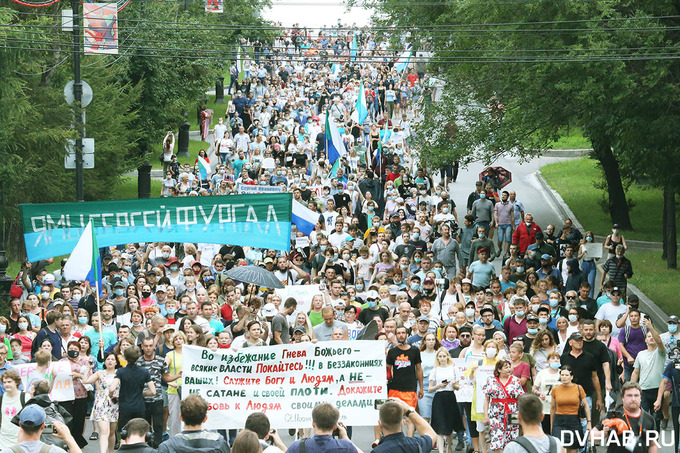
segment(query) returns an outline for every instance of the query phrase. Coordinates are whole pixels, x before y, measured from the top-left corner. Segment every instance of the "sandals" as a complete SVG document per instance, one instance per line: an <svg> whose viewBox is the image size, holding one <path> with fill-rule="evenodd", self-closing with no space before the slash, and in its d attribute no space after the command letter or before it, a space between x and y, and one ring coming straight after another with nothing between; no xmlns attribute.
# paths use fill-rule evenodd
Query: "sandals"
<svg viewBox="0 0 680 453"><path fill-rule="evenodd" d="M89 440L90 440L94 441L99 439L99 436L97 432L95 431L90 435Z"/></svg>

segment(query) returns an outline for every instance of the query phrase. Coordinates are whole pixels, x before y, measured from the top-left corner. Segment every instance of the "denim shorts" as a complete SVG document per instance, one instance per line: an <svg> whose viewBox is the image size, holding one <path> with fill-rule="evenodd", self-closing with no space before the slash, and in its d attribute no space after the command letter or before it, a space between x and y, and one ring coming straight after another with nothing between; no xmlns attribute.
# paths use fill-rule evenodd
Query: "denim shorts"
<svg viewBox="0 0 680 453"><path fill-rule="evenodd" d="M500 242L505 242L503 241L511 242L512 240L512 225L508 224L501 224L498 226L497 233L497 241Z"/></svg>

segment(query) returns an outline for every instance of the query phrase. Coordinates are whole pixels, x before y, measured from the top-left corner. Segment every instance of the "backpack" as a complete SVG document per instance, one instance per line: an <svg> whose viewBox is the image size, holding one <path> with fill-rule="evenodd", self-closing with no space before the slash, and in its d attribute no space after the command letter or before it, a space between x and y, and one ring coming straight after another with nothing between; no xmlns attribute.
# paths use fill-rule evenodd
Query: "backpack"
<svg viewBox="0 0 680 453"><path fill-rule="evenodd" d="M528 453L539 453L531 442L524 436L520 436L512 441L518 444ZM552 436L548 436L550 441L548 452L545 453L558 453L557 448L557 444L555 438ZM540 453L544 453L544 452L540 452Z"/></svg>
<svg viewBox="0 0 680 453"><path fill-rule="evenodd" d="M175 439L181 440L181 445L173 445L167 444L171 451L192 451L195 453L224 453L220 445L226 444L226 442L222 436L213 432L203 431L197 434L193 433L188 434L184 433L180 433L174 436ZM173 450L175 446L180 448Z"/></svg>
<svg viewBox="0 0 680 453"><path fill-rule="evenodd" d="M10 448L14 453L25 453L25 451L19 444L10 447ZM43 444L40 449L38 453L49 453L51 449L51 445L45 444Z"/></svg>

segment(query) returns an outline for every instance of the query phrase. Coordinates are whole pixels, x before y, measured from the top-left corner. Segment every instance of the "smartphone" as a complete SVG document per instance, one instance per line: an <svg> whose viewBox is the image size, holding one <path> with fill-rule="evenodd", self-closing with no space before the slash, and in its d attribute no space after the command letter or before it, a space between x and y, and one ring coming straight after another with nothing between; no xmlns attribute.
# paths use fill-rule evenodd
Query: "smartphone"
<svg viewBox="0 0 680 453"><path fill-rule="evenodd" d="M378 410L382 404L383 404L388 400L382 399L376 399L374 402L374 409Z"/></svg>
<svg viewBox="0 0 680 453"><path fill-rule="evenodd" d="M450 382L447 380L448 379L442 381L443 384L447 384Z"/></svg>

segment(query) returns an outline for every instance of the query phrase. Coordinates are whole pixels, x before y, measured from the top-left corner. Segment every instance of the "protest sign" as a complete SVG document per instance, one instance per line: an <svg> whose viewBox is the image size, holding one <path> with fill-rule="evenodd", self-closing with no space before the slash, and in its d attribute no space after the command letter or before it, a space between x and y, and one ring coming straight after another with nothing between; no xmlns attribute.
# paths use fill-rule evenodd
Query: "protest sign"
<svg viewBox="0 0 680 453"><path fill-rule="evenodd" d="M237 354L229 350L212 350L193 346L185 346L183 352L183 398L192 393L198 393L208 401L209 407L205 429L224 429L243 428L248 414L257 411L264 412L269 418L271 425L280 428L307 428L311 426L313 408L323 402L332 403L340 412L340 421L353 426L373 426L377 424L378 413L374 408L374 401L387 397L385 341L338 341L268 346L240 349Z"/></svg>
<svg viewBox="0 0 680 453"><path fill-rule="evenodd" d="M477 413L484 413L484 405L485 395L483 391L483 388L487 381L489 377L493 377L494 366L481 366L477 368L475 374L475 378L476 408Z"/></svg>
<svg viewBox="0 0 680 453"><path fill-rule="evenodd" d="M602 258L603 254L603 244L599 243L585 243L585 249L586 255L584 259L589 259L589 260Z"/></svg>
<svg viewBox="0 0 680 453"><path fill-rule="evenodd" d="M474 383L467 373L469 365L464 358L453 359L455 371L455 375L460 385L460 389L455 391L457 402L472 402L474 390Z"/></svg>
<svg viewBox="0 0 680 453"><path fill-rule="evenodd" d="M273 193L279 193L283 192L284 187L282 186L253 185L238 183L236 185L236 192L239 194L250 194Z"/></svg>
<svg viewBox="0 0 680 453"><path fill-rule="evenodd" d="M50 381L54 373L55 376L54 384L50 396L53 401L71 401L75 399L71 368L70 363L58 361L59 362L52 362L44 375L44 379ZM37 367L37 363L30 363L26 364L16 365L14 367L19 374L21 378L24 390L28 390L28 377Z"/></svg>
<svg viewBox="0 0 680 453"><path fill-rule="evenodd" d="M290 247L292 209L292 195L285 193L125 200L72 203L20 204L26 249L29 262L71 253L89 221L93 222L98 245L102 247L127 243L150 242L195 242L239 245L289 251Z"/></svg>
<svg viewBox="0 0 680 453"><path fill-rule="evenodd" d="M285 302L287 298L292 297L296 299L297 303L296 313L299 312L309 312L311 308L311 301L314 296L318 294L322 294L322 292L319 288L319 284L312 285L288 285L283 288L279 288L275 289L275 293L281 298L282 302Z"/></svg>

